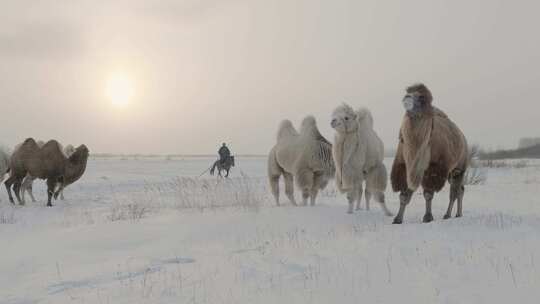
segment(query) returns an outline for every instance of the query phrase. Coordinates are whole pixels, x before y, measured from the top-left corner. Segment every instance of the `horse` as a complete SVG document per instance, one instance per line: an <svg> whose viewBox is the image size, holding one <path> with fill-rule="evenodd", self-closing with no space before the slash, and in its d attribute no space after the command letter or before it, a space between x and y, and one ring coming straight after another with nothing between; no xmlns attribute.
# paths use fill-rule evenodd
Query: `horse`
<svg viewBox="0 0 540 304"><path fill-rule="evenodd" d="M220 172L225 171L226 171L226 173L224 177L228 178L231 167L235 167L235 160L234 156L229 156L222 162L219 160L215 161L209 173L213 176L215 172L216 167L217 169L218 175L219 177L223 177L222 173Z"/></svg>

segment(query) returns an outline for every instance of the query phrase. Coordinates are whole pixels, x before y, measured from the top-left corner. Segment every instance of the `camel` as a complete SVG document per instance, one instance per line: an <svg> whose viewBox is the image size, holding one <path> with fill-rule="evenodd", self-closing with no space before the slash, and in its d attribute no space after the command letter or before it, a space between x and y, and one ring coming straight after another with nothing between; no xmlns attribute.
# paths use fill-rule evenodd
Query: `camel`
<svg viewBox="0 0 540 304"><path fill-rule="evenodd" d="M54 140L48 141L41 149L33 138L29 138L14 152L10 160L10 165L11 175L5 183L10 202L14 203L11 191L12 185L19 204L23 205L20 196L21 183L27 174L47 181L47 193L48 195L47 206L52 206L51 200L54 195L56 199L65 186L70 184L79 179L85 171L89 152L88 148L84 145L79 146L73 154L68 158L63 154L60 144Z"/></svg>
<svg viewBox="0 0 540 304"><path fill-rule="evenodd" d="M278 206L280 205L279 198L279 179L283 175L285 183L285 192L291 203L296 206L297 205L294 195L294 180L298 188L302 190L303 205L306 206L309 198L311 206L315 205L316 198L320 190L325 188L330 180L335 175L335 169L332 157L332 144L319 133L314 116L307 116L302 122L300 132L297 132L289 120L282 121L278 131L277 142L270 152L268 159L268 175L272 193Z"/></svg>
<svg viewBox="0 0 540 304"><path fill-rule="evenodd" d="M463 182L465 173L468 167L468 150L466 138L456 124L450 120L445 113L432 105L432 95L429 89L423 84L416 84L407 88L403 103L406 113L403 119L399 135L399 144L392 168L391 175L392 188L394 192L400 192L400 209L393 223L398 224L402 223L405 210L411 199L413 194L421 184L426 204L426 210L423 219L424 224L433 221L433 217L431 208L434 194L442 189L447 180L450 184L450 202L444 220L451 217L454 203L457 199L457 212L456 217L462 217L462 204L465 190Z"/></svg>
<svg viewBox="0 0 540 304"><path fill-rule="evenodd" d="M363 108L355 112L349 105L343 104L335 109L332 116L331 126L336 132L333 147L333 156L336 169L336 184L339 191L347 194L349 206L347 213L352 214L355 200L357 201L356 210L360 210L361 199L363 194L363 183L365 182L366 209L369 210L369 205L372 194L380 204L385 214L391 217L392 213L388 209L385 203L385 192L387 185L387 170L383 163L384 153L384 145L373 129L373 118L369 109Z"/></svg>
<svg viewBox="0 0 540 304"><path fill-rule="evenodd" d="M29 174L27 174L27 175L24 179L21 186L21 198L24 205L25 201L25 192L26 192L30 195L32 202L36 202L36 200L33 194L33 183L36 178L37 177L34 177ZM75 147L74 149L73 145L70 144L65 147L62 150L67 159L68 158L75 152ZM59 191L61 200L65 199L63 192L65 191L61 190L63 191ZM37 141L37 143L40 148L44 145L44 141Z"/></svg>
<svg viewBox="0 0 540 304"><path fill-rule="evenodd" d="M4 179L9 170L9 164L10 154L7 148L0 146L0 184Z"/></svg>

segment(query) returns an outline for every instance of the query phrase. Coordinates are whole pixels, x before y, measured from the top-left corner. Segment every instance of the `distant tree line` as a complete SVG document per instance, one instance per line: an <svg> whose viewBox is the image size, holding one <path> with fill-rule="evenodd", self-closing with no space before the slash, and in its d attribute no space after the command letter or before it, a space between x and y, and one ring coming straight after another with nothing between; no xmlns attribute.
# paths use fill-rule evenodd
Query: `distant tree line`
<svg viewBox="0 0 540 304"><path fill-rule="evenodd" d="M482 151L478 152L478 157L482 160L510 159L529 158L534 158L532 159L540 158L540 144L538 144L533 146L515 149L505 150L499 150L490 152Z"/></svg>

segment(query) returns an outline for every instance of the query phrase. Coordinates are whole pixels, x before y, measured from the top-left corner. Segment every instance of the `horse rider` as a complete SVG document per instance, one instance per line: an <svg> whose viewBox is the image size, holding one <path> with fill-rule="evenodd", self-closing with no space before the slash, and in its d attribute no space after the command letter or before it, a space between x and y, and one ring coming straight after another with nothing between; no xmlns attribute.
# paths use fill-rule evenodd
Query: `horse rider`
<svg viewBox="0 0 540 304"><path fill-rule="evenodd" d="M218 153L220 157L220 163L225 163L227 159L231 156L231 153L229 149L226 144L227 143L223 143L218 152Z"/></svg>

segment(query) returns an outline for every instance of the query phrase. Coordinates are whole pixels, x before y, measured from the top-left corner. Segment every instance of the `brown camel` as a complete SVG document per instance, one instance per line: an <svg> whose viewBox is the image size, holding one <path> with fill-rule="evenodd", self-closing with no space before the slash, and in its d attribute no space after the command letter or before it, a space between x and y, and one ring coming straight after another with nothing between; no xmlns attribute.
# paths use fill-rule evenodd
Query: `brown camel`
<svg viewBox="0 0 540 304"><path fill-rule="evenodd" d="M394 220L393 224L401 224L406 207L409 203L413 194L421 184L424 191L424 196L426 203L426 211L422 222L431 222L433 218L431 210L431 204L435 192L439 192L444 186L447 180L450 184L450 202L444 220L451 217L454 203L457 199L458 204L456 217L462 217L462 204L464 193L463 181L465 172L468 166L467 145L465 137L458 127L448 118L446 114L432 105L432 94L424 84L416 84L407 88L403 101L406 111L400 130L398 150L393 163L391 175L391 181L394 192L400 192L400 209Z"/></svg>
<svg viewBox="0 0 540 304"><path fill-rule="evenodd" d="M48 142L40 148L33 138L28 138L13 154L10 160L10 165L11 175L5 183L10 202L14 203L11 191L12 185L19 204L24 204L20 198L20 191L22 182L27 174L47 181L47 189L48 197L47 206L52 206L51 201L53 194L56 199L61 190L67 185L74 182L81 177L85 170L87 161L89 155L89 151L85 145L79 146L73 154L68 158L63 154L60 144L54 140Z"/></svg>

